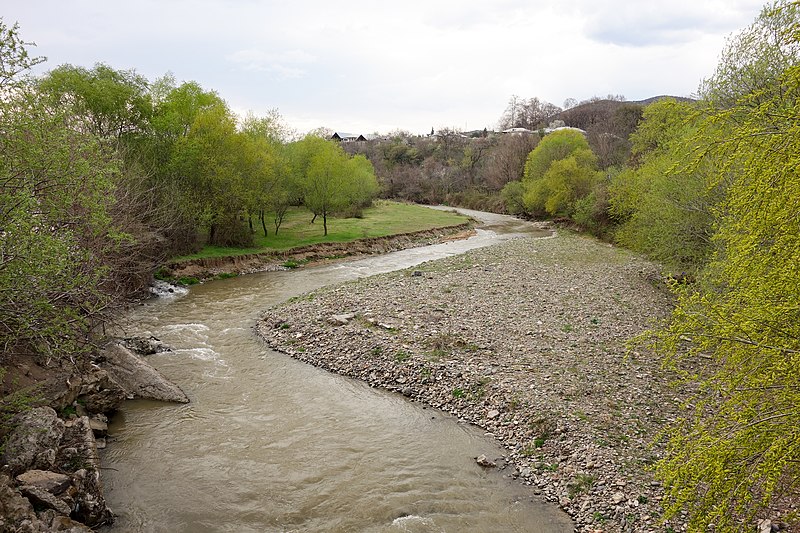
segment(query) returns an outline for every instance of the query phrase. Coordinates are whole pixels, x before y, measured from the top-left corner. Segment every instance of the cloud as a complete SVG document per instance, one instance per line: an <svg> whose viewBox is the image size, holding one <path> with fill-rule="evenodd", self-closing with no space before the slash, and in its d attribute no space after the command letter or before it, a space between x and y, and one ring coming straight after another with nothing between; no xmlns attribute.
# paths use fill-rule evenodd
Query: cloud
<svg viewBox="0 0 800 533"><path fill-rule="evenodd" d="M760 7L762 0L716 0L699 2L695 0L673 0L669 3L648 1L631 2L614 0L606 2L583 5L581 10L584 14L584 32L589 38L598 42L624 46L640 47L684 44L698 40L705 35L731 32L743 27L753 19ZM582 0L576 0L580 5Z"/></svg>
<svg viewBox="0 0 800 533"><path fill-rule="evenodd" d="M277 52L268 52L258 49L251 48L237 51L227 56L227 60L237 65L243 70L247 71L266 72L272 74L279 80L295 79L305 77L308 69L302 68L317 61L314 56L302 50L288 50Z"/></svg>

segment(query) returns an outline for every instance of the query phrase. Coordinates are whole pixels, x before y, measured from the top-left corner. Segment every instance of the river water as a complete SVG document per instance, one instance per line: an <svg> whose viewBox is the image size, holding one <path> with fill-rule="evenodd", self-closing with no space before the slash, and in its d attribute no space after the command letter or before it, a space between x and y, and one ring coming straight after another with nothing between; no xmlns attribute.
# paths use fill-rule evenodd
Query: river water
<svg viewBox="0 0 800 533"><path fill-rule="evenodd" d="M571 520L553 505L540 502L528 490L497 472L476 465L475 456L499 457L504 451L480 430L443 413L348 378L333 375L268 349L252 332L260 311L293 296L330 284L403 268L524 235L531 236L533 230L521 221L497 215L468 212L487 223L472 239L406 250L390 254L284 272L261 273L197 285L186 294L150 300L130 313L126 335L154 335L175 348L172 352L149 356L149 361L185 390L192 403L179 405L142 401L127 402L110 424L111 442L102 457L107 501L119 517L110 532L546 532L573 531Z"/></svg>

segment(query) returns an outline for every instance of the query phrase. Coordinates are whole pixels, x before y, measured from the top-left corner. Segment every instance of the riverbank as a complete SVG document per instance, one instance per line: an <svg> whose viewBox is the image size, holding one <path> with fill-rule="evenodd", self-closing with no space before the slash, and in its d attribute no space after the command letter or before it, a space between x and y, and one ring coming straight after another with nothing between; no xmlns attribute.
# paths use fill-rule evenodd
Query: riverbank
<svg viewBox="0 0 800 533"><path fill-rule="evenodd" d="M473 223L469 222L460 224L380 237L365 238L347 242L337 242L321 243L292 248L287 250L219 257L210 257L170 262L160 271L160 275L170 280L179 280L204 281L226 276L284 269L315 262L391 252L414 247L467 238L474 234Z"/></svg>
<svg viewBox="0 0 800 533"><path fill-rule="evenodd" d="M658 531L662 491L647 468L660 454L651 442L663 424L679 415L682 393L668 386L674 376L662 370L655 356L644 351L628 352L624 342L670 312L670 298L660 286L658 267L629 252L584 237L563 233L555 238L515 240L406 270L322 289L267 310L257 330L271 347L332 372L355 377L456 415L487 430L508 450L506 457L488 459L508 466L504 470L550 501L556 502L575 519L579 531Z"/></svg>

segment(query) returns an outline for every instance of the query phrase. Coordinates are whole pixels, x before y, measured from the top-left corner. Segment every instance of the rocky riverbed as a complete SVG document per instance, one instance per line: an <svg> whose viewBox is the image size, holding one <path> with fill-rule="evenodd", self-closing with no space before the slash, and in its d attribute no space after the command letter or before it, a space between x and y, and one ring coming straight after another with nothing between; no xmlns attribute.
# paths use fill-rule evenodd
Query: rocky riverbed
<svg viewBox="0 0 800 533"><path fill-rule="evenodd" d="M663 531L667 527L659 521L662 490L648 469L661 452L652 442L662 425L680 414L684 392L669 386L674 376L661 369L659 358L644 350L627 348L626 341L668 315L672 303L661 282L658 267L636 255L595 240L562 232L553 238L519 239L394 273L381 275L310 293L268 310L256 329L271 347L330 371L357 378L454 414L483 428L507 448L505 458L481 457L483 465L496 465L546 499L557 503L576 521L578 531ZM684 525L672 522L669 527L679 531Z"/></svg>

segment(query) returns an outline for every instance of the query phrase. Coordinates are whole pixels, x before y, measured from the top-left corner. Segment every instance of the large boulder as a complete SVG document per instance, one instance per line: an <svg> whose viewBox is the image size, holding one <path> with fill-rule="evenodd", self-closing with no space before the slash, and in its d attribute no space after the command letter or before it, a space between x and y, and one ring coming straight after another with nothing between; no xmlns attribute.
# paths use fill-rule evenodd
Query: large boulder
<svg viewBox="0 0 800 533"><path fill-rule="evenodd" d="M17 475L29 469L49 470L54 464L58 447L65 430L64 423L51 407L38 407L16 415L11 422L14 428L9 436L0 459L3 464L8 464L12 475Z"/></svg>
<svg viewBox="0 0 800 533"><path fill-rule="evenodd" d="M115 381L132 396L138 398L181 403L188 403L189 399L179 387L165 378L162 374L143 359L135 354L130 350L118 344L110 344L104 349L102 366Z"/></svg>

